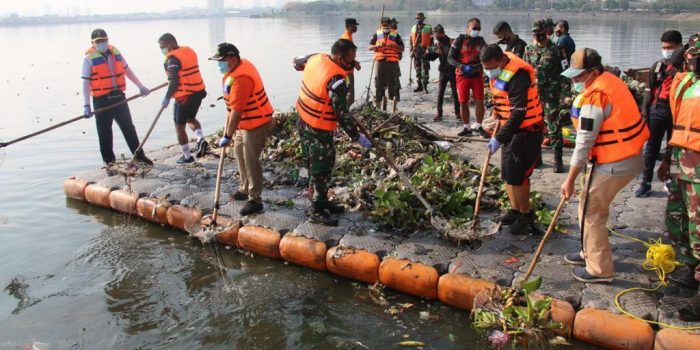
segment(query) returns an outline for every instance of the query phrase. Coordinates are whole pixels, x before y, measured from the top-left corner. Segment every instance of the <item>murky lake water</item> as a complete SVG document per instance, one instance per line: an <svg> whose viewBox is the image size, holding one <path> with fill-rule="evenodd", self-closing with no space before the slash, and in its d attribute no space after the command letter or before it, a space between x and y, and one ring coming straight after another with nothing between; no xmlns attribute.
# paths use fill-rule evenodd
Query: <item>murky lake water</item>
<svg viewBox="0 0 700 350"><path fill-rule="evenodd" d="M34 341L50 344L51 349L156 348L215 348L264 349L391 348L405 337L426 342L429 348L488 348L477 334L469 329L468 314L442 305L388 292L392 302L409 302L417 305L394 318L369 299L367 287L324 273L224 250L227 279L233 281L229 289L219 273L212 250L180 233L71 200L64 199L61 182L68 176L101 166L93 118L8 147L5 161L0 167L0 287L0 349L25 348ZM296 98L300 74L291 68L292 56L328 50L342 30L342 17L252 19L241 18L0 28L0 101L4 101L0 126L0 140L6 141L82 113L80 72L82 55L89 43L90 30L98 26L106 29L113 44L119 48L142 81L150 87L163 82L162 59L156 40L164 32L173 32L181 44L196 49L209 94L199 115L206 134L224 125L224 110L218 98L220 77L215 63L205 61L220 41L235 42L244 57L251 59L261 72L274 107L286 111ZM643 20L571 19L572 34L578 47L596 47L606 62L623 68L648 66L660 56L659 37L664 30L677 27L686 36L694 29L691 22L684 23ZM364 95L371 63L366 46L377 18L359 15L360 30L355 36L364 69L356 75L357 95ZM142 136L159 107L163 91L130 104L137 128ZM169 110L156 129L146 149L151 150L176 142ZM464 30L466 17L428 18L431 24L443 23L450 36ZM526 16L506 18L523 38L531 23ZM495 40L490 30L500 18L481 16L487 41ZM115 153L129 153L115 125ZM407 38L411 15L400 15L400 32ZM438 319L419 321L418 312L427 310ZM407 82L408 59L401 64ZM137 91L129 84L128 96Z"/></svg>

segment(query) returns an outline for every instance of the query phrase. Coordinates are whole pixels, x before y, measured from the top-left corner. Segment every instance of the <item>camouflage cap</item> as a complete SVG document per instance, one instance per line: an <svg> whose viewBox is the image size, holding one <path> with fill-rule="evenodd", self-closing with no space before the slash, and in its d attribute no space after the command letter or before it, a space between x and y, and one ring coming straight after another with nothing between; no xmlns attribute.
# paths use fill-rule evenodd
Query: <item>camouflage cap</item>
<svg viewBox="0 0 700 350"><path fill-rule="evenodd" d="M416 17L415 15L415 19L425 20L425 16L423 12L417 12Z"/></svg>
<svg viewBox="0 0 700 350"><path fill-rule="evenodd" d="M396 25L400 22L394 17L392 17L390 22L391 22L392 25Z"/></svg>
<svg viewBox="0 0 700 350"><path fill-rule="evenodd" d="M700 52L700 33L696 33L692 35L691 35L688 42L688 47L687 53L694 54L699 54Z"/></svg>
<svg viewBox="0 0 700 350"><path fill-rule="evenodd" d="M545 21L543 20L537 20L533 22L532 27L532 32L541 32L545 31Z"/></svg>
<svg viewBox="0 0 700 350"><path fill-rule="evenodd" d="M543 20L545 28L553 28L555 26L553 20L553 19L548 17Z"/></svg>

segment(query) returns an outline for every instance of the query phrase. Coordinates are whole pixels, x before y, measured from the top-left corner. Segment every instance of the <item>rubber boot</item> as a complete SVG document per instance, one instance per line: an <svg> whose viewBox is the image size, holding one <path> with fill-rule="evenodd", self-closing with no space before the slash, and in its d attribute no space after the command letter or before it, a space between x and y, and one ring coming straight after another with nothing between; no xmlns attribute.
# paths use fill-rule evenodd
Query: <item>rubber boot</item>
<svg viewBox="0 0 700 350"><path fill-rule="evenodd" d="M554 151L554 172L557 173L563 173L564 171L563 158L562 160L563 154L563 149L561 148L555 148Z"/></svg>
<svg viewBox="0 0 700 350"><path fill-rule="evenodd" d="M413 91L415 92L419 92L423 91L423 87L422 82L419 81L418 84L417 88Z"/></svg>
<svg viewBox="0 0 700 350"><path fill-rule="evenodd" d="M338 226L338 220L331 217L331 216L324 206L322 205L313 204L310 212L308 216L310 222L326 226Z"/></svg>

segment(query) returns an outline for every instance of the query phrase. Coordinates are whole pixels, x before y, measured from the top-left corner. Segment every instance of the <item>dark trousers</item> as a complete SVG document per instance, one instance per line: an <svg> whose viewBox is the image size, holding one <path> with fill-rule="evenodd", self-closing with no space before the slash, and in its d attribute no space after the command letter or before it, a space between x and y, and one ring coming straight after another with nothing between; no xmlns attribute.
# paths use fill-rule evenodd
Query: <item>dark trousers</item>
<svg viewBox="0 0 700 350"><path fill-rule="evenodd" d="M451 88L453 101L456 115L459 116L460 110L460 105L458 100L456 84L456 77L454 72L440 72L439 81L438 99L437 108L438 112L442 113L443 109L444 95L448 82Z"/></svg>
<svg viewBox="0 0 700 350"><path fill-rule="evenodd" d="M658 103L650 109L648 120L648 127L650 131L650 137L645 145L644 154L644 168L642 182L651 183L653 179L654 169L664 136L666 135L668 141L670 140L673 124L671 111L669 105L664 103Z"/></svg>
<svg viewBox="0 0 700 350"><path fill-rule="evenodd" d="M116 157L113 151L113 141L112 124L114 120L120 128L129 148L132 153L139 147L139 140L134 126L132 120L128 104L125 103L121 105L95 115L96 124L100 147L101 156L104 162L108 163L116 161ZM93 107L95 110L112 105L124 100L125 96L123 92L113 92L103 96L93 97Z"/></svg>

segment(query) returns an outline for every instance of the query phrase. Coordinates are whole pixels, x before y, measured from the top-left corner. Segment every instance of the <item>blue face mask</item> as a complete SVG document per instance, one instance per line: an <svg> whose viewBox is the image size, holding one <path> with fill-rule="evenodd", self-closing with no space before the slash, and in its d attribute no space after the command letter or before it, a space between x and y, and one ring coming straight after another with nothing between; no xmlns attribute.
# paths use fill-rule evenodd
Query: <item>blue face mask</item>
<svg viewBox="0 0 700 350"><path fill-rule="evenodd" d="M109 47L109 46L108 42L101 42L99 43L95 43L95 48L98 52L103 53L107 52Z"/></svg>
<svg viewBox="0 0 700 350"><path fill-rule="evenodd" d="M422 20L417 20L417 24L420 25L421 25L425 22Z"/></svg>
<svg viewBox="0 0 700 350"><path fill-rule="evenodd" d="M480 32L477 30L473 30L470 32L470 36L473 38L474 38L478 37Z"/></svg>
<svg viewBox="0 0 700 350"><path fill-rule="evenodd" d="M486 75L487 75L489 79L494 79L498 77L501 74L502 70L501 68L497 68L495 69L487 70L485 69L484 71Z"/></svg>
<svg viewBox="0 0 700 350"><path fill-rule="evenodd" d="M572 86L573 86L574 91L577 93L582 93L585 89L585 83L583 82L574 82Z"/></svg>
<svg viewBox="0 0 700 350"><path fill-rule="evenodd" d="M229 69L228 62L226 61L218 61L218 66L221 73L227 73Z"/></svg>
<svg viewBox="0 0 700 350"><path fill-rule="evenodd" d="M168 48L161 48L161 51L163 55L167 55L169 51Z"/></svg>

